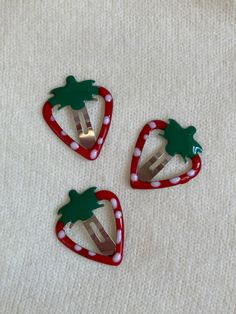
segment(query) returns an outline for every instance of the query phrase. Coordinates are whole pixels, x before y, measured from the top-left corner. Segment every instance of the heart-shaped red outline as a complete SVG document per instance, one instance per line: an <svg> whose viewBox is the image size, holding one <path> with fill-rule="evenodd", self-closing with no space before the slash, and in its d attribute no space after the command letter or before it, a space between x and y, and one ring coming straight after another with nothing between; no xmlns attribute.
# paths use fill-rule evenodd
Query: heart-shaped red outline
<svg viewBox="0 0 236 314"><path fill-rule="evenodd" d="M124 223L122 210L119 199L112 191L103 190L96 192L96 198L99 200L106 200L111 202L115 218L116 226L116 251L113 255L109 256L105 256L101 254L90 251L76 243L67 236L64 228L65 226L63 222L58 221L55 227L56 234L58 239L67 247L76 253L94 261L114 266L118 266L122 261L123 257L124 237Z"/></svg>
<svg viewBox="0 0 236 314"><path fill-rule="evenodd" d="M191 159L192 163L192 168L187 172L179 176L170 179L151 181L153 182L144 182L138 179L138 167L140 159L145 143L151 131L158 129L163 130L167 127L167 123L161 120L153 120L145 125L140 133L136 143L131 163L130 178L130 184L132 188L137 189L157 189L175 186L186 183L192 179L197 176L200 171L201 167L201 159L199 155L196 155Z"/></svg>
<svg viewBox="0 0 236 314"><path fill-rule="evenodd" d="M98 137L96 142L91 149L87 149L82 146L76 141L69 136L60 126L56 121L53 115L52 110L52 105L48 101L44 104L43 109L43 116L45 120L49 126L58 137L67 145L73 150L85 158L89 160L96 160L99 155L106 138L111 123L112 117L113 103L113 99L111 93L103 87L99 87L99 96L103 97L105 103L105 107L103 123Z"/></svg>

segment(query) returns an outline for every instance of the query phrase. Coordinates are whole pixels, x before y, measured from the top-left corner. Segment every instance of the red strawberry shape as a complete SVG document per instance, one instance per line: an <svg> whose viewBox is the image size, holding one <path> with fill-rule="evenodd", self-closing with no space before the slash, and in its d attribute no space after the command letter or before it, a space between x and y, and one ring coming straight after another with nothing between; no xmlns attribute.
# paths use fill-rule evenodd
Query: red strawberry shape
<svg viewBox="0 0 236 314"><path fill-rule="evenodd" d="M202 151L201 147L193 138L193 134L197 131L193 126L184 129L174 120L170 118L169 124L161 120L154 120L150 122L145 125L140 133L136 143L131 163L130 182L131 186L136 189L157 189L175 186L180 184L184 184L192 179L197 176L200 171L201 167L201 158L197 153ZM164 135L162 135L168 142L165 149L169 156L171 157L178 153L182 156L186 162L186 158L190 158L192 162L192 166L190 170L183 174L179 176L168 179L162 180L157 180L149 182L145 182L140 179L138 174L140 159L145 143L151 131L155 130L157 129L164 130Z"/></svg>
<svg viewBox="0 0 236 314"><path fill-rule="evenodd" d="M56 234L58 238L63 244L76 253L94 261L114 266L118 266L121 262L123 257L124 237L124 224L122 210L119 200L115 194L111 192L106 190L100 191L95 192L95 187L87 189L84 193L79 193L72 189L69 193L70 198L70 202L61 208L58 212L61 216L57 222L55 228ZM73 224L80 219L84 224L90 219L94 216L93 212L96 208L104 206L100 202L99 204L99 200L105 200L109 201L112 205L113 211L115 217L116 227L116 239L115 250L112 255L104 255L90 251L71 240L66 233L65 227L68 223Z"/></svg>
<svg viewBox="0 0 236 314"><path fill-rule="evenodd" d="M54 96L49 99L43 106L43 116L45 120L49 126L58 137L67 145L73 150L85 158L89 160L95 160L99 155L105 141L110 125L112 117L113 103L113 99L111 93L103 87L92 85L96 82L91 80L77 82L73 76L68 76L66 80L67 84L63 87L60 87L53 90L51 92ZM85 101L89 101L94 99L93 96L98 95L104 99L105 104L105 108L103 122L100 132L95 143L93 147L89 149L83 146L75 140L70 137L60 126L56 121L53 115L52 110L54 106L60 104L60 109L66 106L70 106L74 110L80 110L85 108Z"/></svg>

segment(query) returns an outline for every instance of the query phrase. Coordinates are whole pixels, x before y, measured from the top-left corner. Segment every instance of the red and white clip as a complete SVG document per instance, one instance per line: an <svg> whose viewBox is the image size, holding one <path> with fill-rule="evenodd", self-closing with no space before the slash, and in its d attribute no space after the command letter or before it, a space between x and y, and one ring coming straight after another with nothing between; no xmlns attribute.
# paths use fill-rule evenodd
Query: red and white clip
<svg viewBox="0 0 236 314"><path fill-rule="evenodd" d="M184 184L197 176L201 168L201 159L198 153L202 152L202 147L194 140L193 136L196 131L195 127L191 126L183 129L174 119L169 119L169 124L161 120L153 120L145 125L140 133L136 143L131 163L130 182L131 186L136 189L157 189L175 186L180 184ZM161 130L165 133L160 135L168 141L163 152L158 152L149 159L145 164L140 166L140 158L146 141L151 131L155 130ZM155 177L171 159L176 154L180 154L185 162L187 158L191 159L192 164L190 169L186 172L178 176L163 180L156 180Z"/></svg>

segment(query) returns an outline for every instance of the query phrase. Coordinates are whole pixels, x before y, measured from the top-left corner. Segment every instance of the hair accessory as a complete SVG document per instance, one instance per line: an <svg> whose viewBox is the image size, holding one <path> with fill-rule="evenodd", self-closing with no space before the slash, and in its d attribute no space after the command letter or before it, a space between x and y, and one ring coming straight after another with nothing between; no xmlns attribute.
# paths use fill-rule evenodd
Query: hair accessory
<svg viewBox="0 0 236 314"><path fill-rule="evenodd" d="M115 266L118 266L121 262L123 257L124 235L124 224L121 206L119 200L115 194L109 191L104 190L95 192L96 187L92 187L81 193L74 190L69 191L69 195L70 201L64 206L59 209L58 214L61 215L56 225L56 233L59 240L66 246L78 254L95 261ZM100 207L105 206L98 201L105 200L111 202L115 218L116 226L116 241L114 242L110 237L94 214L93 211ZM80 220L98 249L101 253L101 254L90 251L82 247L70 239L66 233L66 226L72 227L78 220ZM94 231L94 226L96 227Z"/></svg>
<svg viewBox="0 0 236 314"><path fill-rule="evenodd" d="M65 86L53 89L50 93L54 95L43 105L43 116L49 126L58 137L73 150L89 160L94 160L98 157L107 135L111 123L113 104L113 98L109 91L102 87L94 85L95 81L91 80L88 80L77 82L73 75L66 78L66 84ZM70 106L73 113L76 126L78 133L79 142L76 141L69 136L60 126L56 121L53 115L53 106L60 105L59 110L67 106ZM97 99L93 96L101 96L105 102L105 110L103 123L97 140L91 124L88 112L84 101L92 101Z"/></svg>
<svg viewBox="0 0 236 314"><path fill-rule="evenodd" d="M202 152L202 146L194 140L193 136L196 132L196 128L192 126L183 129L175 120L169 118L169 123L159 120L152 121L145 125L140 134L136 143L131 164L131 176L130 180L132 188L141 189L154 189L174 186L186 183L193 178L197 176L201 168L201 160L198 154ZM185 163L189 157L192 162L192 166L189 171L179 176L164 180L152 180L176 154L181 155ZM164 130L164 134L160 134L167 142L164 150L155 154L143 165L139 168L140 158L145 143L151 131L157 129Z"/></svg>

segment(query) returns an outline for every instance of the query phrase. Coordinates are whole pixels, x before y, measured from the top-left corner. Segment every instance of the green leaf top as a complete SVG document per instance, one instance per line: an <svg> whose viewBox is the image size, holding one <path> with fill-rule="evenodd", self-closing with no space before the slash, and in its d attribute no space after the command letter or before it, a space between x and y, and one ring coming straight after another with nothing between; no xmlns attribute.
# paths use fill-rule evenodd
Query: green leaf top
<svg viewBox="0 0 236 314"><path fill-rule="evenodd" d="M172 156L176 154L180 154L186 163L186 157L191 158L197 154L202 152L202 148L199 143L194 140L193 136L196 132L196 128L192 126L190 126L186 128L182 128L175 120L171 119L169 119L169 123L165 130L164 129L164 134L162 135L168 142L166 145L165 149L168 154Z"/></svg>
<svg viewBox="0 0 236 314"><path fill-rule="evenodd" d="M62 215L60 219L65 225L69 222L74 223L80 220L84 221L92 217L93 213L93 209L94 210L100 207L103 207L104 205L99 203L96 197L95 191L97 187L92 187L81 193L76 192L78 191L72 190L69 191L69 195L70 201L65 205L59 209L58 214Z"/></svg>
<svg viewBox="0 0 236 314"><path fill-rule="evenodd" d="M94 100L93 94L94 95L98 95L99 87L94 85L92 85L96 82L92 80L87 80L79 82L78 83L74 77L75 76L68 76L66 79L66 85L62 87L60 87L53 89L50 93L54 95L53 97L48 100L51 104L53 106L60 104L59 110L60 109L66 106L71 106L73 110L77 110L82 109L85 105L85 101Z"/></svg>

